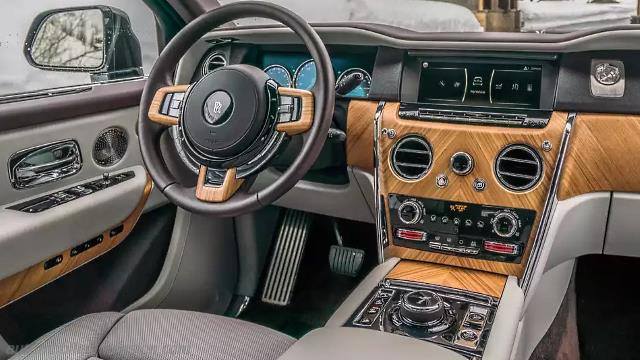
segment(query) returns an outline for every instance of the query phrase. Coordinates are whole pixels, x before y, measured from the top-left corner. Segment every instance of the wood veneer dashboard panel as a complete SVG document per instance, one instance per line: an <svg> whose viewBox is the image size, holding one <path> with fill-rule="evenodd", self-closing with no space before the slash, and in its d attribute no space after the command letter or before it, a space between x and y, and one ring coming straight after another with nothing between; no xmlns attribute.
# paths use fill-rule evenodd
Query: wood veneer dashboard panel
<svg viewBox="0 0 640 360"><path fill-rule="evenodd" d="M103 238L102 242L84 251L73 257L70 256L71 249L68 249L62 253L63 258L61 262L55 266L45 270L44 266L45 260L7 278L0 280L0 308L1 308L76 269L102 255L119 245L131 232L138 220L140 216L152 189L152 180L147 176L147 181L142 195L132 213L127 216L122 222L123 228L121 232L114 236L110 236L109 229L102 233Z"/></svg>
<svg viewBox="0 0 640 360"><path fill-rule="evenodd" d="M558 193L558 198L562 200L586 193L602 191L640 192L640 169L637 165L640 161L640 116L605 114L579 114L575 118L559 186Z"/></svg>
<svg viewBox="0 0 640 360"><path fill-rule="evenodd" d="M359 168L366 171L374 172L374 156L373 158L374 143L373 139L374 135L374 118L378 103L374 101L358 100L352 100L349 105L347 122L346 159L348 165Z"/></svg>
<svg viewBox="0 0 640 360"><path fill-rule="evenodd" d="M443 286L451 288L473 292L488 295L496 298L500 298L506 283L507 276L493 273L444 265L406 260L401 260L386 277L388 279L403 280Z"/></svg>
<svg viewBox="0 0 640 360"><path fill-rule="evenodd" d="M417 197L536 210L536 218L528 244L520 264L482 260L445 254L435 253L395 246L392 241L385 251L385 256L411 259L458 266L520 277L524 271L549 188L568 113L553 113L548 125L543 129L533 129L451 124L400 119L398 115L399 103L390 103L385 106L381 118L380 128L394 129L398 135L394 138L380 137L379 144L381 191L387 202L387 195L393 193ZM506 146L512 144L526 144L538 150L543 160L543 177L536 187L526 192L518 193L507 190L498 183L493 170L496 156ZM411 182L400 179L393 172L389 164L390 151L396 142L410 134L419 134L431 143L434 158L432 168L425 177L420 180ZM475 159L475 167L469 175L461 177L451 172L449 166L451 156L458 151L465 151ZM449 179L449 185L443 189L436 187L436 175L445 173ZM472 185L475 178L483 178L486 182L486 189L481 192L474 191ZM541 151L541 143L547 139L553 145L550 152ZM391 226L387 224L389 239L394 239L391 235Z"/></svg>

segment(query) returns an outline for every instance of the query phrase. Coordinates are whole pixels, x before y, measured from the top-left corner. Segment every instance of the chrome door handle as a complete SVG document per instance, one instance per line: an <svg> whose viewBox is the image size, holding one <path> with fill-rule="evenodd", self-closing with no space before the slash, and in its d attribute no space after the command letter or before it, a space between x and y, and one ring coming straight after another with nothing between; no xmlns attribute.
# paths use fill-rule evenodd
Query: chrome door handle
<svg viewBox="0 0 640 360"><path fill-rule="evenodd" d="M77 173L82 168L82 161L79 146L75 140L65 140L58 142L39 146L19 151L10 157L9 163L10 179L14 188L19 189L27 188L59 180Z"/></svg>

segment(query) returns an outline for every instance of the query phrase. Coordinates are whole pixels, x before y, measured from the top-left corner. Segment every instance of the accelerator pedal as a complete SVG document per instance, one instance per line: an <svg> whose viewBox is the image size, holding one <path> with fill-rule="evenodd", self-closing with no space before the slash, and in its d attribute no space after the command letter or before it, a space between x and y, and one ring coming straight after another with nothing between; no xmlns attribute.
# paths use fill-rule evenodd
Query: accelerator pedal
<svg viewBox="0 0 640 360"><path fill-rule="evenodd" d="M283 221L282 221L269 267L268 273L262 293L261 300L266 303L283 306L290 304L298 272L303 255L303 251L308 237L311 220L309 214L299 211L287 209L285 213Z"/></svg>
<svg viewBox="0 0 640 360"><path fill-rule="evenodd" d="M332 245L330 249L329 260L330 268L332 272L340 275L344 275L352 277L356 277L359 273L362 267L365 255L364 250L344 246L343 239L339 231L337 222L334 219L333 226L334 233L338 245Z"/></svg>

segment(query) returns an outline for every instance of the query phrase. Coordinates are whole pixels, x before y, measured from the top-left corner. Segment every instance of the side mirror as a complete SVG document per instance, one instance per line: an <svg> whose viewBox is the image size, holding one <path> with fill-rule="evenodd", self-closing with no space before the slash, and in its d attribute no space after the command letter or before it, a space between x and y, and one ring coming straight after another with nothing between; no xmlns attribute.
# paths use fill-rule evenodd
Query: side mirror
<svg viewBox="0 0 640 360"><path fill-rule="evenodd" d="M33 21L25 43L24 53L29 63L34 67L46 70L59 71L87 72L91 74L92 82L96 82L143 76L142 59L140 44L132 29L128 16L120 9L104 6L55 9L41 13Z"/></svg>

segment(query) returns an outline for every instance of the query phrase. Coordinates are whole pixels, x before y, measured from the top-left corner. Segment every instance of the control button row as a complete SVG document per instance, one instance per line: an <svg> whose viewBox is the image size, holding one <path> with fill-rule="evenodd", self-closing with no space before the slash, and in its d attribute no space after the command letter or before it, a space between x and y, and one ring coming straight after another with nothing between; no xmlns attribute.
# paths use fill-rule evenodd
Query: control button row
<svg viewBox="0 0 640 360"><path fill-rule="evenodd" d="M391 298L396 291L389 289L380 289L376 295L368 305L364 309L361 314L354 322L355 325L364 326L369 326L373 324L381 312L384 307Z"/></svg>

